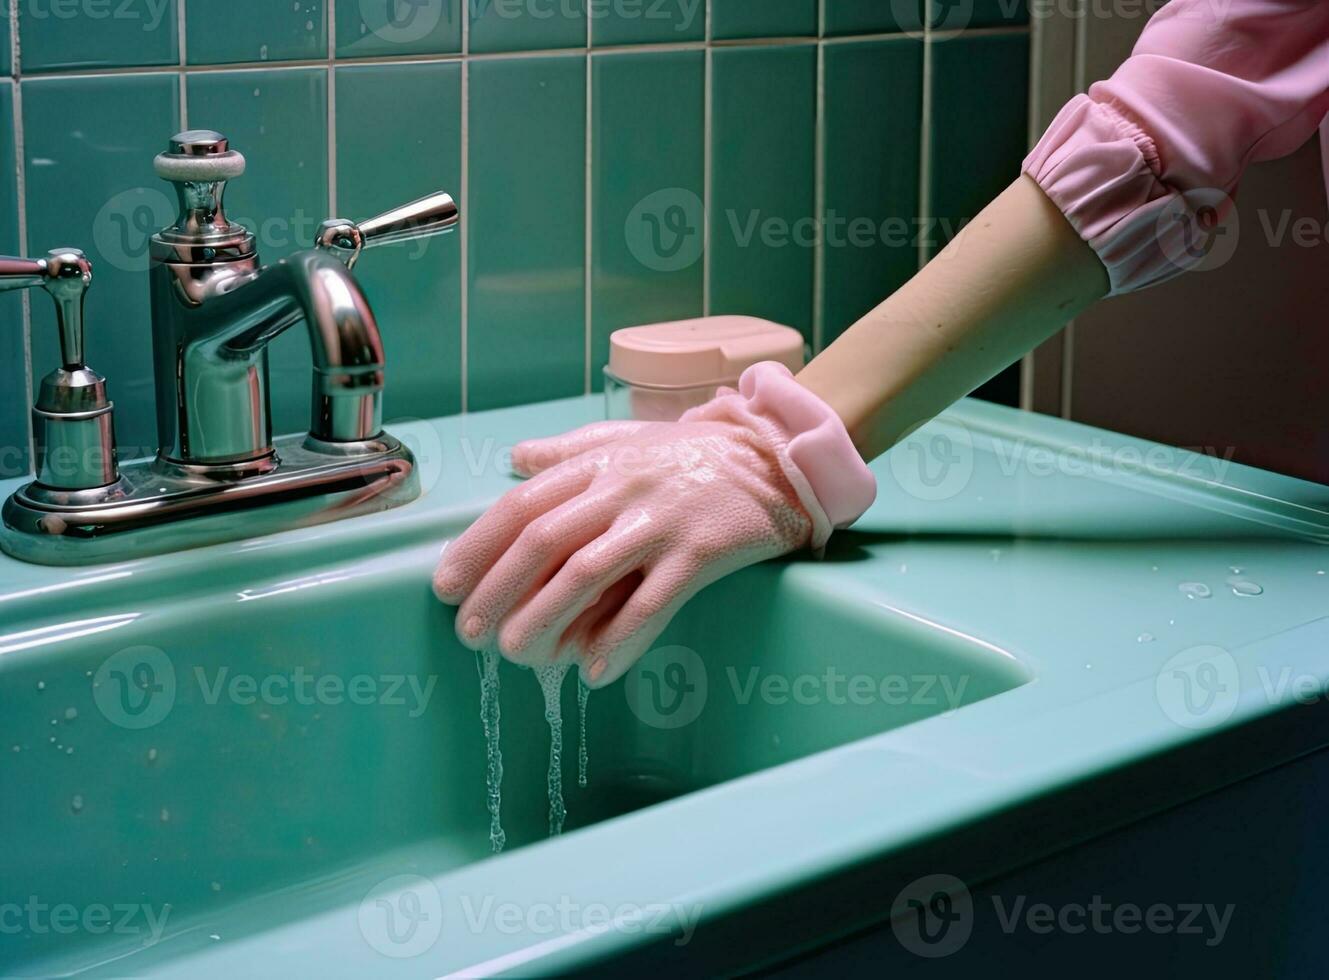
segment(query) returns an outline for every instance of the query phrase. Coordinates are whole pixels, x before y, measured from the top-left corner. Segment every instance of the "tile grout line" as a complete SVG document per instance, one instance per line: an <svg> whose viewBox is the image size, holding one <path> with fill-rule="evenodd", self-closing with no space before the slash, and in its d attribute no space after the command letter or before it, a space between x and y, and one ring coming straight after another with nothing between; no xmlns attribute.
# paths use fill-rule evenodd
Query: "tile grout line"
<svg viewBox="0 0 1329 980"><path fill-rule="evenodd" d="M826 7L825 0L818 0L818 27L814 135L814 209L818 230L814 248L812 330L812 353L814 357L821 351L824 341L824 313L827 215L826 210L826 67L825 46L820 37L824 32Z"/></svg>
<svg viewBox="0 0 1329 980"><path fill-rule="evenodd" d="M714 97L713 32L713 2L708 2L706 8L703 53L703 124L702 239L702 313L703 317L712 315L712 267L713 255L711 233L713 198L713 101Z"/></svg>
<svg viewBox="0 0 1329 980"><path fill-rule="evenodd" d="M1076 322L1073 318L1063 330L1059 415L1066 420L1072 419ZM1088 41L1088 21L1084 7L1080 4L1077 8L1074 43L1073 84L1077 93L1087 88L1086 61Z"/></svg>
<svg viewBox="0 0 1329 980"><path fill-rule="evenodd" d="M919 178L919 194L918 211L920 234L918 246L918 267L921 271L928 261L927 241L930 236L926 231L931 220L932 201L931 196L931 179L932 157L931 136L933 108L933 44L931 26L930 5L925 5L923 28L923 72L920 115Z"/></svg>
<svg viewBox="0 0 1329 980"><path fill-rule="evenodd" d="M181 131L188 130L188 110L187 65L187 39L186 16L187 0L178 0L177 19L177 40L179 51L178 95Z"/></svg>
<svg viewBox="0 0 1329 980"><path fill-rule="evenodd" d="M469 122L470 9L468 0L463 0L461 14L460 104L460 169L458 195L460 217L458 230L459 264L459 315L460 341L459 356L460 378L459 398L460 412L464 415L468 411L469 297Z"/></svg>
<svg viewBox="0 0 1329 980"><path fill-rule="evenodd" d="M609 45L589 52L592 57L620 54L704 51L717 49L785 47L821 43L829 46L854 43L917 40L916 32L888 32L820 38L804 37L746 39ZM28 78L43 80L82 79L123 75L174 74L183 71L189 75L235 72L275 72L327 68L328 59L294 59L281 62L270 61L211 64L186 64L107 66L36 73ZM589 49L581 47L497 52L469 53L454 52L413 56L390 55L335 59L336 66L355 66L451 63L464 61L489 61L557 57L586 57ZM1026 25L966 30L965 38L992 36L1017 36L1030 33Z"/></svg>
<svg viewBox="0 0 1329 980"><path fill-rule="evenodd" d="M593 176L593 154L594 150L593 133L593 64L590 55L592 41L591 20L588 16L586 27L587 56L585 61L584 170L584 395L592 394L593 367L592 362L593 332Z"/></svg>
<svg viewBox="0 0 1329 980"><path fill-rule="evenodd" d="M27 205L26 198L25 135L21 86L21 51L18 3L12 1L8 6L10 34L11 86L11 105L15 160L15 183L19 256L26 257L29 253L27 238ZM20 295L25 394L26 402L30 407L35 402L32 332L31 298L28 290L22 290ZM30 424L26 432L29 465L30 469L35 466L36 456L35 432Z"/></svg>
<svg viewBox="0 0 1329 980"><path fill-rule="evenodd" d="M336 0L327 0L325 15L328 21L327 32L327 103L326 107L327 123L327 165L326 169L328 185L328 218L338 217L338 192L336 94Z"/></svg>

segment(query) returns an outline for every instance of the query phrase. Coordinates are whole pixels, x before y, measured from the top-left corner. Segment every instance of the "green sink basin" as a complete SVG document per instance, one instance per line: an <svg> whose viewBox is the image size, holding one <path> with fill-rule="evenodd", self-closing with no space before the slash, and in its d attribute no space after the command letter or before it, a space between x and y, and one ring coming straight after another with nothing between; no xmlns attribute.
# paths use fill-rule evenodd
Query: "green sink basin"
<svg viewBox="0 0 1329 980"><path fill-rule="evenodd" d="M1033 449L1092 460L1097 431L972 403L959 408L876 466L883 493L856 532L837 536L824 562L801 557L751 568L702 592L624 681L588 699L589 785L578 787L578 687L571 677L563 687L565 835L548 841L549 732L534 675L502 665L503 855L491 855L479 670L427 585L440 547L513 483L499 450L518 436L565 429L595 415L597 400L578 399L394 429L422 459L424 498L388 514L130 563L83 569L39 568L0 558L0 975L427 977L611 969L737 970L769 962L890 916L890 883L929 841L945 848L947 871L973 881L1115 822L1326 742L1322 726L1302 726L1254 763L1229 746L1187 781L1161 777L1151 795L1085 797L1101 774L1150 765L1289 707L1260 688L1257 671L1270 663L1329 680L1328 508L1324 489L1236 466L1207 477L1143 454L1150 444L1112 437L1133 450L1074 473L1034 464ZM1190 725L1166 684L1216 646L1242 693L1213 724ZM1038 802L1041 830L998 845L994 819ZM960 460L941 480L909 481L913 460ZM1233 563L1264 585L1258 598L1223 589ZM1178 589L1191 579L1214 584L1207 601ZM966 849L963 834L980 825L989 836Z"/></svg>

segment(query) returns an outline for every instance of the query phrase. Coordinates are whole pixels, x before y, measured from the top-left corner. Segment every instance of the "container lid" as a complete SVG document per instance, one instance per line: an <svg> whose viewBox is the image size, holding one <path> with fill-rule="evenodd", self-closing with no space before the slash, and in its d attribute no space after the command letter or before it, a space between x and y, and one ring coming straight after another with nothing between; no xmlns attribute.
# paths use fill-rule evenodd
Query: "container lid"
<svg viewBox="0 0 1329 980"><path fill-rule="evenodd" d="M775 360L797 372L804 364L804 340L797 330L758 318L742 316L715 316L619 329L611 334L608 371L621 380L631 384L662 387L686 387L710 384L731 383L748 367L762 361Z"/></svg>

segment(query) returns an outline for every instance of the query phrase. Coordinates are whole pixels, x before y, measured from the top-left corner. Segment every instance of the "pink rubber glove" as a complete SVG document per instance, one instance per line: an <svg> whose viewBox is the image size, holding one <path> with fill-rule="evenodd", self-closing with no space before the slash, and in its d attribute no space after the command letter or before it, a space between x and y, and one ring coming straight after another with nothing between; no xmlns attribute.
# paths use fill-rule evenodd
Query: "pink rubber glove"
<svg viewBox="0 0 1329 980"><path fill-rule="evenodd" d="M587 684L599 688L622 676L649 647L684 603L708 584L743 567L808 546L823 547L833 528L854 522L875 497L875 482L834 411L791 378L788 369L769 361L745 371L736 393L728 390L674 422L597 423L558 437L519 444L512 455L515 470L534 479L508 493L445 551L433 584L442 601L460 605L455 624L462 643L473 650L496 646L507 658L526 665L573 658Z"/></svg>

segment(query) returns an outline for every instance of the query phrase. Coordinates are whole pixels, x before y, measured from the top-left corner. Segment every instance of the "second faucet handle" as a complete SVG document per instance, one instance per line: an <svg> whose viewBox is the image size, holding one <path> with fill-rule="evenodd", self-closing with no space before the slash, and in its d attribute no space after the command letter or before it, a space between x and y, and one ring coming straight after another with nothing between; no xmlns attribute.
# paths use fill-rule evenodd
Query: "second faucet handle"
<svg viewBox="0 0 1329 980"><path fill-rule="evenodd" d="M316 248L330 252L349 268L353 268L363 249L435 236L453 231L459 220L459 210L453 198L445 192L437 192L359 223L340 218L331 219L321 224L315 243Z"/></svg>

